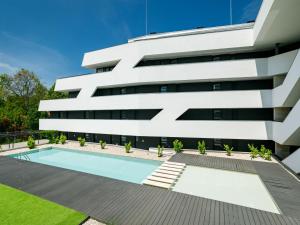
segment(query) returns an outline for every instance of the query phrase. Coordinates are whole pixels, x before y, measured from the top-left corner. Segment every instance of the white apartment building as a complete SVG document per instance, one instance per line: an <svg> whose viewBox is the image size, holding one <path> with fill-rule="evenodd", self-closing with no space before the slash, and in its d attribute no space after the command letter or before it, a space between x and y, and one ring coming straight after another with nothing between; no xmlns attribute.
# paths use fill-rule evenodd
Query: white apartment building
<svg viewBox="0 0 300 225"><path fill-rule="evenodd" d="M145 149L159 145L170 147L175 138L182 140L185 148L196 148L198 140L205 140L208 149L222 149L224 144L231 144L236 150L247 151L247 144L252 143L258 146L262 144L272 149L282 158L294 152L292 159L300 159L300 151L296 151L300 145L300 54L298 50L300 46L300 4L299 0L265 0L254 23L153 34L128 40L126 44L86 53L83 58L82 66L92 70L91 74L75 76L58 79L55 86L56 91L69 93L69 98L40 101L39 111L51 112L49 118L40 120L40 130L57 130L67 133L70 140L81 136L92 142L97 142L101 139L109 143L121 145L130 141L134 147Z"/></svg>

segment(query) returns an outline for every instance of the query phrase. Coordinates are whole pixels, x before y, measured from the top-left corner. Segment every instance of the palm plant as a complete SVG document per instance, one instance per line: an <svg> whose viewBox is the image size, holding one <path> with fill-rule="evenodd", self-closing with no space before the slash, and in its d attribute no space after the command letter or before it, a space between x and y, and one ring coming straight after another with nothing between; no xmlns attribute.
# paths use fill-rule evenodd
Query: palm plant
<svg viewBox="0 0 300 225"><path fill-rule="evenodd" d="M85 138L78 137L78 140L81 147L83 147L85 144Z"/></svg>
<svg viewBox="0 0 300 225"><path fill-rule="evenodd" d="M183 144L182 142L177 139L173 141L173 147L176 153L178 153L182 152Z"/></svg>
<svg viewBox="0 0 300 225"><path fill-rule="evenodd" d="M105 149L106 143L105 141L101 140L100 139L99 143L101 147L101 149Z"/></svg>
<svg viewBox="0 0 300 225"><path fill-rule="evenodd" d="M131 146L131 142L127 142L129 143L125 143L125 151L126 153L130 153Z"/></svg>
<svg viewBox="0 0 300 225"><path fill-rule="evenodd" d="M224 149L226 152L227 156L231 156L232 152L234 148L229 146L229 145L224 144Z"/></svg>
<svg viewBox="0 0 300 225"><path fill-rule="evenodd" d="M258 147L256 147L252 144L248 144L248 147L250 151L250 155L251 159L257 158L258 154L259 154L259 150L256 148Z"/></svg>
<svg viewBox="0 0 300 225"><path fill-rule="evenodd" d="M65 144L67 139L67 137L65 135L61 134L59 140L60 138L60 143L63 144Z"/></svg>
<svg viewBox="0 0 300 225"><path fill-rule="evenodd" d="M198 141L198 146L197 147L200 154L205 154L206 152L206 145L204 140L200 141Z"/></svg>
<svg viewBox="0 0 300 225"><path fill-rule="evenodd" d="M159 146L157 146L158 150L158 157L162 157L163 155L164 146L157 145Z"/></svg>

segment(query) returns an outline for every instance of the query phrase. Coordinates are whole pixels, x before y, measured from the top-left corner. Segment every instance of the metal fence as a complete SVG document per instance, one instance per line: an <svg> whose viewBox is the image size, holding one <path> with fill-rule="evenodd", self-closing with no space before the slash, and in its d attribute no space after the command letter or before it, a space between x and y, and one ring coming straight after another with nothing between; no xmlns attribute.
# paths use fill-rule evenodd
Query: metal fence
<svg viewBox="0 0 300 225"><path fill-rule="evenodd" d="M47 138L44 133L45 132L39 131L19 131L17 132L0 132L0 151L2 150L6 150L20 148L27 147L27 141L29 136L31 136L36 140L36 144L39 145L40 144L44 144L47 142L46 138Z"/></svg>

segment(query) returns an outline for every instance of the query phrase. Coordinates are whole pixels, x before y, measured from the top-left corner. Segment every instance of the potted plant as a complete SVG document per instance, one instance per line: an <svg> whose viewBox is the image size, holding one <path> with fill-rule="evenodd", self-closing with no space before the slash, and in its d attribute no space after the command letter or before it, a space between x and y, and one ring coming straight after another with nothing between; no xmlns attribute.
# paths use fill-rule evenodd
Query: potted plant
<svg viewBox="0 0 300 225"><path fill-rule="evenodd" d="M157 146L158 150L158 153L157 151L158 157L162 157L163 155L163 153L164 147L159 145Z"/></svg>
<svg viewBox="0 0 300 225"><path fill-rule="evenodd" d="M131 142L127 142L129 143L125 143L125 151L126 153L130 153L131 146Z"/></svg>
<svg viewBox="0 0 300 225"><path fill-rule="evenodd" d="M106 145L106 142L102 140L100 140L99 143L101 147L101 149L105 149Z"/></svg>
<svg viewBox="0 0 300 225"><path fill-rule="evenodd" d="M67 143L66 142L67 137L65 135L61 134L59 140L60 138L60 143L63 144Z"/></svg>
<svg viewBox="0 0 300 225"><path fill-rule="evenodd" d="M31 136L29 136L27 141L27 145L29 149L33 149L35 146L35 141L33 137Z"/></svg>
<svg viewBox="0 0 300 225"><path fill-rule="evenodd" d="M264 159L270 161L271 161L272 151L269 149L267 149L264 155Z"/></svg>
<svg viewBox="0 0 300 225"><path fill-rule="evenodd" d="M182 142L177 139L173 141L173 149L174 149L176 153L178 153L182 152L183 144Z"/></svg>
<svg viewBox="0 0 300 225"><path fill-rule="evenodd" d="M204 155L206 152L206 145L204 140L200 141L198 141L198 146L197 147L200 154Z"/></svg>
<svg viewBox="0 0 300 225"><path fill-rule="evenodd" d="M256 147L252 144L248 144L248 147L250 151L250 155L251 159L257 158L258 154L259 154L259 150L256 148L258 147Z"/></svg>
<svg viewBox="0 0 300 225"><path fill-rule="evenodd" d="M226 152L227 156L231 156L232 152L234 148L229 146L229 145L224 144L224 149Z"/></svg>
<svg viewBox="0 0 300 225"><path fill-rule="evenodd" d="M78 137L78 140L81 147L83 147L85 144L85 138Z"/></svg>

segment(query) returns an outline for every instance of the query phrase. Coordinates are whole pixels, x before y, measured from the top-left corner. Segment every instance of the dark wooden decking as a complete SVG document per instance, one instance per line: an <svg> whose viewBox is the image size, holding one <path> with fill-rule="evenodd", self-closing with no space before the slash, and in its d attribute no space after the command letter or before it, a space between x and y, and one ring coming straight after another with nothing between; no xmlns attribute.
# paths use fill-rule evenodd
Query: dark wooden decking
<svg viewBox="0 0 300 225"><path fill-rule="evenodd" d="M254 224L275 225L293 225L300 224L300 220L290 217L226 203L152 187L145 186L93 175L78 172L44 165L5 157L0 157L0 182L5 184L39 196L44 198L85 213L103 222L113 222L118 225L124 224L129 225L156 225L160 224L165 225L190 224L221 225L225 224L232 225L250 225Z"/></svg>
<svg viewBox="0 0 300 225"><path fill-rule="evenodd" d="M190 165L204 167L219 169L234 171L250 173L256 173L255 167L253 165L251 161L234 159L228 158L214 157L189 154L188 154L179 153L171 157L170 161L179 162L186 163L184 164Z"/></svg>
<svg viewBox="0 0 300 225"><path fill-rule="evenodd" d="M228 170L232 171L254 173L260 176L261 179L267 188L283 214L293 217L300 218L300 182L294 177L290 174L279 164L264 162L250 161L235 159L225 158L221 158L205 156L186 154L175 154L170 160L172 161L185 163L188 165Z"/></svg>

